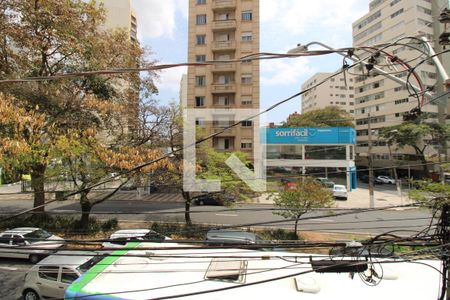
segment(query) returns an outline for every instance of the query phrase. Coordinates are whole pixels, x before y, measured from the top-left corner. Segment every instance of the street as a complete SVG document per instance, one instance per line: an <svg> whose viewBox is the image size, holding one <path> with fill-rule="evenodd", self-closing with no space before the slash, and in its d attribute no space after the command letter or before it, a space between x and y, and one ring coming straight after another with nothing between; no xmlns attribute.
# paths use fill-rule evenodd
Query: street
<svg viewBox="0 0 450 300"><path fill-rule="evenodd" d="M419 231L429 225L430 212L422 209L394 210L379 210L367 212L362 212L345 209L327 209L310 212L303 215L299 223L299 230L308 231L379 234L386 231L401 230L401 235L407 235L414 231ZM282 217L273 214L274 210L273 205L265 204L238 204L233 207L211 206L191 206L191 216L194 223L224 226L261 227L293 229L293 222L285 221ZM108 218L115 217L121 221L144 222L154 221L161 222L184 222L184 202L155 202L132 200L116 200L102 203L93 208L92 214L100 218ZM25 201L8 201L0 202L1 212L16 213L28 208L31 202ZM71 200L70 204L58 203L57 207L49 207L48 212L60 214L78 214L80 210L78 203Z"/></svg>
<svg viewBox="0 0 450 300"><path fill-rule="evenodd" d="M26 273L33 265L26 260L16 259L10 259L0 258L0 299L11 300L21 299L21 295L20 295L23 283L23 279Z"/></svg>

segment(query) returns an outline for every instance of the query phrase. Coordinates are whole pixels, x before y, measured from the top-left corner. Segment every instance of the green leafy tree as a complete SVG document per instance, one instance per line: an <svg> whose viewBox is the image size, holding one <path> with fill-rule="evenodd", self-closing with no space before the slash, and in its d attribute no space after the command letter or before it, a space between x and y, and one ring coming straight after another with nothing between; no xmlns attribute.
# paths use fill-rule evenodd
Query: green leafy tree
<svg viewBox="0 0 450 300"><path fill-rule="evenodd" d="M281 210L273 212L273 213L288 219L294 219L295 223L294 228L294 232L297 236L297 229L298 223L302 215L315 208L319 208L330 207L334 202L333 196L330 190L319 183L314 178L308 177L304 177L298 181L295 189L281 192L274 198L274 205Z"/></svg>
<svg viewBox="0 0 450 300"><path fill-rule="evenodd" d="M437 123L432 123L426 122L426 115L425 115L414 121L404 122L401 124L384 128L380 133L381 137L400 148L404 148L408 146L413 148L418 158L422 163L424 175L427 177L429 173L425 153L430 144L438 144L442 145L448 139L450 132L450 126ZM423 139L429 139L432 143L426 142Z"/></svg>
<svg viewBox="0 0 450 300"><path fill-rule="evenodd" d="M0 6L0 80L9 79L54 76L62 73L81 72L114 68L124 68L147 67L153 63L148 60L148 51L130 40L129 35L123 30L105 31L103 27L105 13L101 5L95 1L73 0L36 0L32 1L2 0ZM44 125L40 131L34 131L33 143L28 143L34 153L40 154L27 157L23 154L15 157L10 155L11 151L2 151L3 158L6 163L13 162L16 167L31 173L33 187L35 192L34 207L42 206L45 202L44 183L48 164L51 159L50 154L59 137L64 136L71 130L76 129L81 132L90 128L103 128L106 133L105 123L116 124L107 130L115 134L108 137L108 144L121 144L132 139L130 133L134 126L132 120L136 119L138 95L150 95L156 91L153 81L155 73L150 73L142 79L138 74L123 73L112 76L96 76L31 82L18 84L0 84L0 92L15 96L17 109L29 115L38 114L44 117ZM115 115L104 115L105 106L118 105L128 106L127 110ZM11 143L29 140L27 131L16 131L16 135L10 137ZM24 157L23 164L15 158ZM111 117L115 117L115 122L111 122ZM3 136L7 135L8 131L3 131Z"/></svg>
<svg viewBox="0 0 450 300"><path fill-rule="evenodd" d="M282 127L355 127L352 121L353 117L348 113L346 111L334 106L329 106L322 109L319 109L300 114L296 114L290 117L287 121L283 123Z"/></svg>
<svg viewBox="0 0 450 300"><path fill-rule="evenodd" d="M450 205L450 184L446 183L439 182L425 181L415 181L414 184L416 188L410 191L410 197L418 202L422 205L428 207L436 209L441 209L443 205Z"/></svg>
<svg viewBox="0 0 450 300"><path fill-rule="evenodd" d="M240 199L244 201L255 195L250 189L229 167L225 162L231 155L236 155L242 163L249 165L246 154L241 152L222 152L214 149L206 142L197 145L197 160L192 168L196 170L197 179L221 180L221 194L231 196L237 200ZM170 110L167 126L165 140L166 145L170 150L175 152L171 158L172 166L171 170L164 172L166 177L165 182L168 182L179 189L183 197L185 205L185 211L184 215L185 221L188 226L192 224L191 213L191 207L193 199L203 193L197 192L186 191L183 186L183 176L184 160L182 151L177 151L183 147L183 120L180 107L172 103ZM196 139L201 139L206 132L199 126L196 131L197 135ZM187 144L194 141L188 141Z"/></svg>

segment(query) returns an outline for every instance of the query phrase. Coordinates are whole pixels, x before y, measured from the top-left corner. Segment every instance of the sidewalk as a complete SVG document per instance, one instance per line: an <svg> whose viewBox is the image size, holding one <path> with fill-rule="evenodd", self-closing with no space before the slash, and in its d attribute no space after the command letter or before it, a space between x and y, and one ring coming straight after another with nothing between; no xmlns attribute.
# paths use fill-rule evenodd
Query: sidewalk
<svg viewBox="0 0 450 300"><path fill-rule="evenodd" d="M414 203L414 200L409 199L407 190L402 193L402 197L400 197L396 191L377 190L376 187L374 192L375 204L375 208L397 206L406 205ZM370 208L369 192L367 188L358 188L348 193L348 200L336 200L334 207L339 208ZM269 199L266 194L255 199L255 203L262 204L273 204L273 198Z"/></svg>

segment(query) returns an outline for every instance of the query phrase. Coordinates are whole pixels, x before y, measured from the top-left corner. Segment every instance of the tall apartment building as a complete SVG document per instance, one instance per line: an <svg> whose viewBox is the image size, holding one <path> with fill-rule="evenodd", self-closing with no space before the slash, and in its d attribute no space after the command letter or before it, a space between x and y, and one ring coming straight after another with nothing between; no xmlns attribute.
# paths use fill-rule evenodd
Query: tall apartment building
<svg viewBox="0 0 450 300"><path fill-rule="evenodd" d="M103 3L106 13L105 25L104 26L108 29L122 28L128 31L130 35L130 39L135 42L137 42L137 20L136 15L131 5L131 0L100 0L101 3Z"/></svg>
<svg viewBox="0 0 450 300"><path fill-rule="evenodd" d="M188 68L188 91L186 107L190 109L220 109L219 113L215 114L212 121L197 119L197 123L205 127L206 132L211 133L217 131L240 119L233 110L238 109L259 109L259 61L246 60L239 62L231 61L247 55L259 52L259 42L260 38L259 25L259 0L189 0L189 21L188 58L189 62L203 63L210 61L222 61L215 64ZM254 146L254 132L259 128L258 120L242 122L240 126L228 130L213 139L211 144L215 149L223 151L247 151L251 160Z"/></svg>
<svg viewBox="0 0 450 300"><path fill-rule="evenodd" d="M134 10L132 9L131 0L100 0L99 3L101 3L105 10L105 22L103 27L108 30L113 30L118 29L125 30L129 35L130 41L134 43L138 43L137 34L137 19ZM138 129L137 124L139 111L139 92L133 91L127 95L127 97L129 104L127 113L120 122L122 125L118 127L118 132L127 133L136 133ZM121 79L114 79L114 86L123 87L123 91L132 84L137 83ZM102 136L107 142L112 137L103 132ZM135 80L140 80L137 76Z"/></svg>
<svg viewBox="0 0 450 300"><path fill-rule="evenodd" d="M354 80L352 75L341 73L320 86L316 87L302 95L301 103L302 113L308 112L314 110L324 108L328 106L335 106L346 111L352 115L354 114ZM316 73L303 83L301 87L302 91L306 90L333 74L331 73Z"/></svg>
<svg viewBox="0 0 450 300"><path fill-rule="evenodd" d="M378 135L380 129L389 126L400 124L403 120L403 114L419 104L417 100L409 95L405 87L382 75L372 76L359 75L355 77L355 113L357 136L357 165L367 167L368 137L368 114L370 113L373 146L372 150L374 167L382 167L391 165L389 158L389 150L385 143ZM371 46L383 43L391 43L403 37L422 35L433 41L433 20L431 6L431 0L372 0L369 12L353 23L353 46ZM394 47L390 47L385 50L405 61L410 61L411 66L418 60L414 61L421 53L403 45L399 45ZM436 82L436 69L430 61L416 69L425 87L433 86ZM397 149L393 146L393 159L397 161L397 166L406 161L417 161L414 150L410 148ZM407 72L399 67L397 71L392 68L382 67L386 72L395 72L397 77L406 79ZM437 106L428 104L422 108L425 112L437 113ZM368 52L360 54L367 57ZM386 66L384 60L379 63ZM409 42L406 38L403 43ZM411 82L417 86L416 81Z"/></svg>

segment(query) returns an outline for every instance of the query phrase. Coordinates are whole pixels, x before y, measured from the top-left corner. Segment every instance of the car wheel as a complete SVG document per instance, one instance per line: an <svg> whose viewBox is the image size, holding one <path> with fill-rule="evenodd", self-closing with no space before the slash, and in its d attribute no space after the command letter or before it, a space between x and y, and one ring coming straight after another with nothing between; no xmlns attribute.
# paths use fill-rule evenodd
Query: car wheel
<svg viewBox="0 0 450 300"><path fill-rule="evenodd" d="M34 264L38 263L41 259L41 256L40 256L36 254L31 254L29 257L29 261L33 264Z"/></svg>
<svg viewBox="0 0 450 300"><path fill-rule="evenodd" d="M38 294L33 290L32 289L28 289L23 292L23 299L26 300L39 300L40 298Z"/></svg>
<svg viewBox="0 0 450 300"><path fill-rule="evenodd" d="M199 200L198 203L198 205L204 205L204 201L203 200Z"/></svg>

